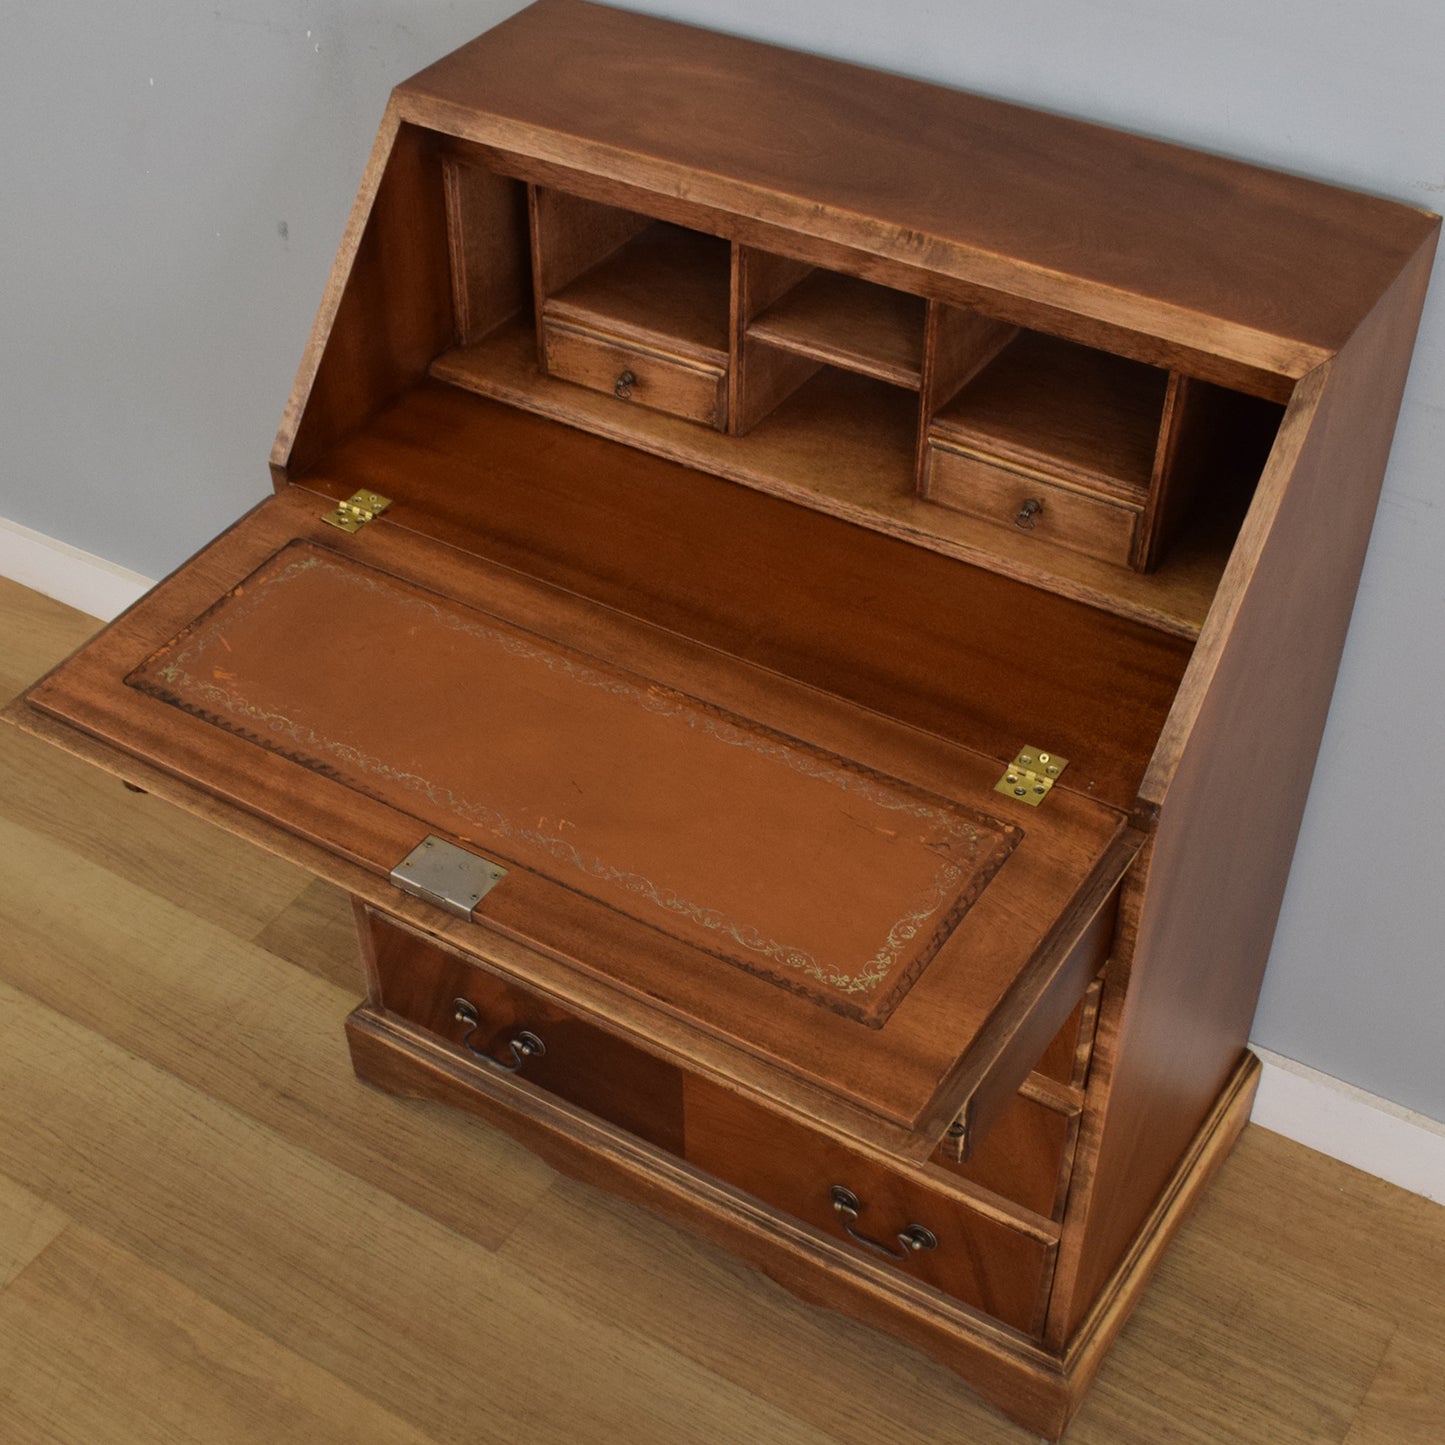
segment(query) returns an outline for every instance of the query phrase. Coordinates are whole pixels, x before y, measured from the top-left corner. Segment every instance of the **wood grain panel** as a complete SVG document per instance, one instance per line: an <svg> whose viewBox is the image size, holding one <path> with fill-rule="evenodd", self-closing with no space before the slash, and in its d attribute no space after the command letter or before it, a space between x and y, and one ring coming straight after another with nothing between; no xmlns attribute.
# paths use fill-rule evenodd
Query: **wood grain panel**
<svg viewBox="0 0 1445 1445"><path fill-rule="evenodd" d="M403 109L483 142L549 154L567 163L742 212L937 270L1181 338L1297 378L1340 346L1430 227L1420 212L1151 140L843 64L571 0L545 0L412 79L400 92ZM939 176L968 175L968 187L939 185Z"/></svg>
<svg viewBox="0 0 1445 1445"><path fill-rule="evenodd" d="M95 618L24 587L6 577L0 577L0 634L7 641L0 653L0 700L7 702L97 631L101 625Z"/></svg>
<svg viewBox="0 0 1445 1445"><path fill-rule="evenodd" d="M463 344L479 339L513 316L530 310L532 303L526 187L481 167L454 162L443 162L456 338Z"/></svg>
<svg viewBox="0 0 1445 1445"><path fill-rule="evenodd" d="M943 441L1048 475L1123 503L1142 505L1152 475L1169 375L1159 369L1037 333L1022 332L1010 342L932 418L931 429Z"/></svg>
<svg viewBox="0 0 1445 1445"><path fill-rule="evenodd" d="M1134 1228L1241 1055L1266 961L1354 598L1434 245L1421 250L1344 353L1305 387L1266 477L1145 789L1163 802L1148 870L1094 1193L1078 1243L1086 1268L1068 1316L1077 1321L1122 1253ZM1298 586L1306 565L1317 585ZM1075 1243L1065 1238L1065 1267Z"/></svg>
<svg viewBox="0 0 1445 1445"><path fill-rule="evenodd" d="M212 825L176 813L167 803L129 791L114 778L38 742L7 732L0 741L0 816L21 827L57 839L83 859L244 939L252 936L298 896L306 881L292 868L260 851L233 859L217 860L212 850ZM118 847L116 842L138 831L148 833L154 840L145 851Z"/></svg>
<svg viewBox="0 0 1445 1445"><path fill-rule="evenodd" d="M948 1139L932 1159L937 1167L990 1190L1046 1218L1054 1218L1059 1211L1077 1119L1020 1094L995 1121L965 1163L953 1159Z"/></svg>
<svg viewBox="0 0 1445 1445"><path fill-rule="evenodd" d="M651 222L567 284L546 293L541 303L543 319L556 318L590 330L608 332L683 355L702 365L725 368L729 351L730 257L728 244L719 238L660 222Z"/></svg>
<svg viewBox="0 0 1445 1445"><path fill-rule="evenodd" d="M548 187L530 186L528 196L532 238L535 293L539 307L554 293L612 254L652 222L646 216L620 208L607 206L567 192Z"/></svg>
<svg viewBox="0 0 1445 1445"><path fill-rule="evenodd" d="M273 915L264 928L255 934L253 941L267 952L358 996L366 991L366 979L358 948L356 922L350 897L330 883L315 879L287 906Z"/></svg>
<svg viewBox="0 0 1445 1445"><path fill-rule="evenodd" d="M1357 1406L1342 1445L1434 1445L1445 1426L1445 1374L1440 1367L1440 1351L1432 1344L1399 1330L1394 1335L1362 1401Z"/></svg>
<svg viewBox="0 0 1445 1445"><path fill-rule="evenodd" d="M722 436L656 413L636 413L539 373L532 329L516 324L503 327L484 342L444 353L429 370L433 377L484 397L624 443L634 457L645 453L779 497L889 537L1191 640L1198 635L1238 529L1239 515L1204 513L1150 575L1134 574L1080 554L1057 552L1043 558L1027 539L937 507L917 495L918 408L908 392L798 357L796 367L765 374L757 397L760 419L743 414L744 435ZM788 356L761 342L744 349L765 358Z"/></svg>
<svg viewBox="0 0 1445 1445"><path fill-rule="evenodd" d="M778 347L905 387L920 389L922 378L925 305L921 298L835 272L814 270L748 323L748 333Z"/></svg>

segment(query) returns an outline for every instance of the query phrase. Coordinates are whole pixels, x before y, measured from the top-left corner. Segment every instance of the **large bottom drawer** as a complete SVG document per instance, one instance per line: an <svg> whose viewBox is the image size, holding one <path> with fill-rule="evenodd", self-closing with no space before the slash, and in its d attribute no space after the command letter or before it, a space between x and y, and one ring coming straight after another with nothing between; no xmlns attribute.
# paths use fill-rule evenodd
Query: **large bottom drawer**
<svg viewBox="0 0 1445 1445"><path fill-rule="evenodd" d="M493 973L425 935L367 908L364 925L377 1004L444 1042L492 1081L513 1076L597 1115L870 1258L886 1260L909 1275L1026 1333L1038 1332L1052 1272L1057 1230L1046 1219L1006 1206L971 1205L943 1172L888 1160L750 1100L721 1084L673 1065L571 1014L567 1009Z"/></svg>
<svg viewBox="0 0 1445 1445"><path fill-rule="evenodd" d="M1028 1334L1040 1329L1057 1245L1048 1228L1024 1229L1020 1224L970 1206L946 1188L933 1186L921 1171L893 1165L764 1108L710 1081L691 1076L686 1081L685 1149L687 1161L870 1258L887 1260L900 1270Z"/></svg>

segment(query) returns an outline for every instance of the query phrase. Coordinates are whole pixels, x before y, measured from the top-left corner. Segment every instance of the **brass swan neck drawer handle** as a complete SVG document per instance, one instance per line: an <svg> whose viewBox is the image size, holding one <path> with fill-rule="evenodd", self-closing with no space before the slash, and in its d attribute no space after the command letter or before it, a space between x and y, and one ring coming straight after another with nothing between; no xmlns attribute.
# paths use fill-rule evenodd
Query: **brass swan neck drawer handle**
<svg viewBox="0 0 1445 1445"><path fill-rule="evenodd" d="M856 1194L842 1185L833 1185L829 1193L832 1205L842 1218L844 1230L852 1240L896 1262L907 1262L916 1252L938 1248L938 1238L926 1227L916 1224L907 1225L896 1237L901 1248L896 1250L887 1244L856 1231L853 1226L863 1207Z"/></svg>
<svg viewBox="0 0 1445 1445"><path fill-rule="evenodd" d="M632 388L636 383L635 374L628 368L619 375L614 385L614 395L620 399L627 400L632 398Z"/></svg>
<svg viewBox="0 0 1445 1445"><path fill-rule="evenodd" d="M501 1071L518 1072L528 1058L543 1057L546 1052L546 1045L537 1035L524 1029L507 1042L512 1055L510 1061L497 1058L473 1045L471 1038L481 1024L478 1010L466 999L456 998L453 1005L454 1019L468 1027L460 1045L476 1058Z"/></svg>
<svg viewBox="0 0 1445 1445"><path fill-rule="evenodd" d="M1014 518L1015 525L1021 529L1030 530L1035 528L1035 517L1043 511L1043 503L1040 499L1030 498L1023 503Z"/></svg>

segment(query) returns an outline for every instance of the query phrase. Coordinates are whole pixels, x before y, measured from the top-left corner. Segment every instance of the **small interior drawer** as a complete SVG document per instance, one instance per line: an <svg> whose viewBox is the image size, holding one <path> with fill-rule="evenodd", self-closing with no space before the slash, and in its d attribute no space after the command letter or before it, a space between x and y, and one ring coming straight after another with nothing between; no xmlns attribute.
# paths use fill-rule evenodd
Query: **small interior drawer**
<svg viewBox="0 0 1445 1445"><path fill-rule="evenodd" d="M922 493L930 502L1020 530L1033 537L1121 566L1129 566L1142 513L1137 509L1044 479L1035 473L1016 470L929 437L922 479Z"/></svg>
<svg viewBox="0 0 1445 1445"><path fill-rule="evenodd" d="M380 1006L439 1037L476 1060L477 1067L498 1075L513 1074L673 1153L682 1153L682 1085L679 1070L531 992L506 981L424 936L368 908L366 916ZM474 1011L475 1019L458 1017L462 1002Z"/></svg>
<svg viewBox="0 0 1445 1445"><path fill-rule="evenodd" d="M545 367L549 374L616 397L620 404L638 405L720 429L726 425L725 372L681 357L641 346L634 341L568 325L545 315L542 327Z"/></svg>
<svg viewBox="0 0 1445 1445"><path fill-rule="evenodd" d="M898 1270L1028 1333L1037 1330L1057 1246L1043 1218L1031 1229L1022 1210L1017 1226L971 1207L947 1188L933 1188L922 1172L894 1165L780 1115L703 1078L689 1075L686 1080L686 1159L693 1164L874 1260L890 1260ZM899 1237L911 1230L926 1230L937 1244L915 1249ZM844 1189L856 1200L856 1214L840 1207L833 1190Z"/></svg>

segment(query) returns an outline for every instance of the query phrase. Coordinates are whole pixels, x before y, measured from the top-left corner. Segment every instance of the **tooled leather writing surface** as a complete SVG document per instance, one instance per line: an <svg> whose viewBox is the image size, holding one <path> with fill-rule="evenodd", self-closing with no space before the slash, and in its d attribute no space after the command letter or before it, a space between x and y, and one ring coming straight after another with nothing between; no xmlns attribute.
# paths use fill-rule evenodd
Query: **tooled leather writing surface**
<svg viewBox="0 0 1445 1445"><path fill-rule="evenodd" d="M294 543L278 553L126 679L135 688L407 812L432 828L464 838L500 861L534 871L712 955L875 1027L883 1022L1010 853L1021 830L309 543Z"/></svg>

